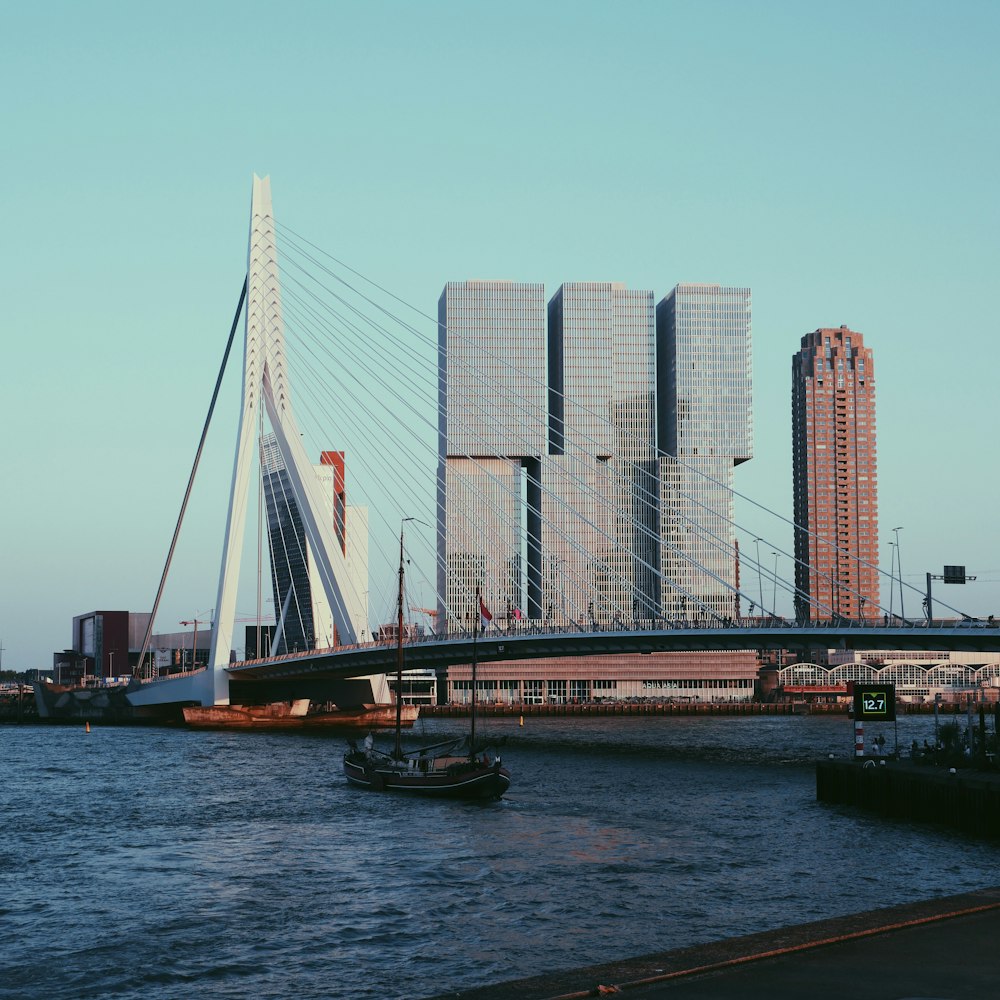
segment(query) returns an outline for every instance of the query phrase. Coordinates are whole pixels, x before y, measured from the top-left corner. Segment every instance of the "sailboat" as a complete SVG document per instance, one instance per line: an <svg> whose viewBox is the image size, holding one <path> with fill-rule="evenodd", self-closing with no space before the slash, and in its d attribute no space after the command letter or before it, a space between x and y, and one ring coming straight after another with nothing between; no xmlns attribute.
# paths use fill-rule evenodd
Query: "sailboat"
<svg viewBox="0 0 1000 1000"><path fill-rule="evenodd" d="M469 735L412 751L403 751L401 742L402 710L404 564L403 531L401 527L397 627L397 664L395 740L392 753L375 748L370 734L361 748L352 740L343 762L345 776L350 784L376 791L397 791L432 797L471 799L499 799L510 786L510 773L503 765L495 746L477 745L475 737L476 693L476 635L479 629L474 626L473 637L471 721ZM485 607L477 587L477 620L483 621L481 614Z"/></svg>

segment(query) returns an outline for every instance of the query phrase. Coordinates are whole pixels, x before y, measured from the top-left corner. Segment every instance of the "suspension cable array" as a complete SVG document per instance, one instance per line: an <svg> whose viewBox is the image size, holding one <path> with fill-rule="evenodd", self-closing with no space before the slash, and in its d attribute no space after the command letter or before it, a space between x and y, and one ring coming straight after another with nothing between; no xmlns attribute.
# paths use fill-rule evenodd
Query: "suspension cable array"
<svg viewBox="0 0 1000 1000"><path fill-rule="evenodd" d="M626 623L663 618L662 594L675 594L688 615L718 622L740 616L740 601L775 619L777 592L808 600L811 618L835 616L834 602L808 596L749 551L751 541L801 566L789 548L740 525L727 511L711 509L694 491L675 490L685 507L709 516L679 515L680 525L726 565L751 569L760 584L753 594L736 583L738 576L701 563L658 530L659 495L648 464L629 456L646 453L661 455L649 433L645 437L548 385L535 385L513 359L478 343L475 350L455 351L446 363L478 389L464 397L467 454L459 464L442 462L441 430L448 408L440 390L443 374L439 321L286 226L279 225L286 366L309 449L315 454L333 447L346 452L349 511L366 503L375 537L387 538L402 517L432 510L449 489L462 491L466 503L452 505L430 533L415 531L410 558L421 604L439 607L444 621L460 628L472 605L446 586L459 552L474 563L485 593L508 596L507 614L524 615L524 553L548 540L568 555L558 567L546 566L542 615L578 623ZM503 428L515 450L529 451L527 422L547 421L539 392L584 412L588 428L577 433L577 446L565 448L558 462L545 461L534 529L525 517L524 477L513 473L507 457L486 434L498 395L505 394L525 414L525 425ZM662 566L667 552L731 595L728 614L688 589ZM693 483L704 482L774 518L784 531L788 525L814 538L818 536L680 458L670 456ZM280 526L268 539L271 564L307 561L299 535ZM384 544L368 545L368 578L382 583L382 592L374 591L376 609L385 606L392 567ZM596 475L585 453L598 443L595 433L622 442L621 454ZM277 476L264 488L271 511L283 510L282 526L294 523L294 503ZM512 590L506 566L486 553L510 550L514 538L522 582ZM302 633L309 629L302 595L290 593L290 612ZM352 582L355 599L368 608L368 589L360 574ZM856 597L860 594L814 567L809 572ZM850 552L837 548L840 557L869 565ZM597 563L603 576L598 587L591 568ZM765 601L763 580L774 595ZM351 537L351 513L345 531Z"/></svg>

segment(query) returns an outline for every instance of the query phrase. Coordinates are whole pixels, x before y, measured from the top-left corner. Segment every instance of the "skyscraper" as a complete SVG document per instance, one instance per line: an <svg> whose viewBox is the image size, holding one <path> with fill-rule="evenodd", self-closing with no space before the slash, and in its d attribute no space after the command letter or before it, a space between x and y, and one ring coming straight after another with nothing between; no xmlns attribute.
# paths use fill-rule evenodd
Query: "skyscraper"
<svg viewBox="0 0 1000 1000"><path fill-rule="evenodd" d="M703 615L706 608L725 617L737 613L732 499L733 469L752 457L750 290L709 284L679 284L657 306L656 318L661 557L663 614L671 618Z"/></svg>
<svg viewBox="0 0 1000 1000"><path fill-rule="evenodd" d="M792 373L793 465L796 577L796 615L801 619L839 615L850 618L879 616L877 483L874 367L871 349L864 346L862 335L843 326L837 329L822 328L801 338L801 349L794 355Z"/></svg>
<svg viewBox="0 0 1000 1000"><path fill-rule="evenodd" d="M282 627L278 653L336 645L337 638L332 611L319 578L315 559L311 557L299 510L289 484L288 475L273 435L265 435L261 440L261 472L268 527L268 545L272 574L272 590L276 616ZM342 452L323 451L319 465L313 466L334 532L345 556L348 574L345 598L357 612L357 621L367 623L367 565L368 527L367 508L346 505L344 457Z"/></svg>
<svg viewBox="0 0 1000 1000"><path fill-rule="evenodd" d="M553 625L612 627L659 618L733 614L736 606L731 487L734 466L750 458L750 290L680 284L656 309L654 293L604 282L566 283L545 306L542 285L479 281L447 284L439 301L439 366L438 592L444 597L438 621L469 627L478 585L502 628L512 608ZM481 697L533 701L630 697L656 690L681 692L684 698L749 698L758 665L752 650L712 654L665 654L661 657L595 657L481 665L476 684ZM451 667L448 682L452 699L468 698L471 681L465 667Z"/></svg>
<svg viewBox="0 0 1000 1000"><path fill-rule="evenodd" d="M439 381L438 568L439 620L453 626L469 625L475 612L475 590L480 587L488 605L501 610L522 609L531 617L540 617L539 466L547 444L544 289L542 285L499 281L448 282L439 299Z"/></svg>
<svg viewBox="0 0 1000 1000"><path fill-rule="evenodd" d="M447 616L458 625L471 615L476 585L481 587L492 607L523 609L528 617L556 623L599 624L736 612L732 487L733 467L751 457L750 291L713 285L679 285L654 309L654 293L601 282L562 284L544 310L542 286L499 282L448 283L439 302L440 421L439 432L438 573Z"/></svg>
<svg viewBox="0 0 1000 1000"><path fill-rule="evenodd" d="M263 492L267 514L268 542L272 575L272 591L276 618L283 623L278 652L312 649L315 632L310 591L307 546L299 509L291 489L288 474L273 435L267 435L261 439L261 469Z"/></svg>
<svg viewBox="0 0 1000 1000"><path fill-rule="evenodd" d="M548 304L548 342L550 455L542 466L542 503L543 601L547 620L563 623L567 620L603 624L653 617L658 611L658 528L655 431L655 333L654 294L650 291L632 290L619 283L563 283Z"/></svg>

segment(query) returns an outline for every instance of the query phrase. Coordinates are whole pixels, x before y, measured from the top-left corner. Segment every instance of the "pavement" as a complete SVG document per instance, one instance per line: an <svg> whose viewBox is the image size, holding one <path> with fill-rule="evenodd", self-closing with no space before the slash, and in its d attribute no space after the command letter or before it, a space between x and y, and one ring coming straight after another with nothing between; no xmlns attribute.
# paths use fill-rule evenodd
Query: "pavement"
<svg viewBox="0 0 1000 1000"><path fill-rule="evenodd" d="M693 947L441 995L431 1000L575 1000L582 998L625 995L643 1000L714 1000L736 998L751 1000L984 1000L1000 996L1000 887L778 929Z"/></svg>

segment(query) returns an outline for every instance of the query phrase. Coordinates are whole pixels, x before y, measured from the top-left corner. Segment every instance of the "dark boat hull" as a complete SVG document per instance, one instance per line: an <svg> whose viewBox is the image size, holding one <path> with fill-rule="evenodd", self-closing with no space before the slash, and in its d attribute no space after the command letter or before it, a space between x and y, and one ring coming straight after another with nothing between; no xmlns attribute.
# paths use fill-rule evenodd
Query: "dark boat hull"
<svg viewBox="0 0 1000 1000"><path fill-rule="evenodd" d="M348 754L344 761L344 774L352 785L372 790L400 792L429 797L467 799L499 799L510 786L510 773L498 764L485 765L472 763L443 772L421 773L417 771L401 771L393 768L376 765L367 767L359 762L351 761Z"/></svg>

